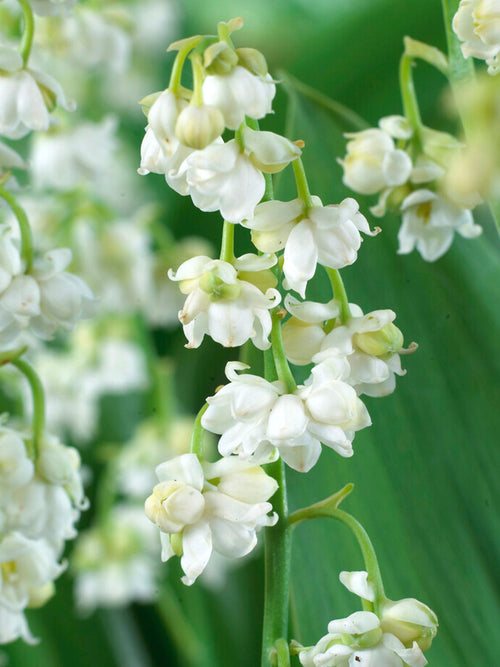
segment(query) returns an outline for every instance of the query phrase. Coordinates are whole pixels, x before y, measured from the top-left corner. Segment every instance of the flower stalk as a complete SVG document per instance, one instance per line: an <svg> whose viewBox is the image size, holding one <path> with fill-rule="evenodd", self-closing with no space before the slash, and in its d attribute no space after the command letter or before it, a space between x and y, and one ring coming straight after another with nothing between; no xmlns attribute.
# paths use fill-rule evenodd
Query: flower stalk
<svg viewBox="0 0 500 667"><path fill-rule="evenodd" d="M32 9L29 0L18 0L21 6L24 24L23 27L23 33L19 49L21 55L23 59L24 66L26 67L28 63L32 47L34 34L34 18Z"/></svg>
<svg viewBox="0 0 500 667"><path fill-rule="evenodd" d="M0 185L0 197L4 199L12 210L19 224L21 240L21 256L25 263L25 270L27 273L32 269L34 258L33 237L31 228L26 214L23 208L18 203L15 197L7 189Z"/></svg>
<svg viewBox="0 0 500 667"><path fill-rule="evenodd" d="M18 358L11 361L12 365L16 367L26 378L30 386L33 403L33 428L32 451L32 458L36 460L39 449L39 444L44 435L45 427L45 398L43 386L39 377L35 370L29 363L22 359Z"/></svg>

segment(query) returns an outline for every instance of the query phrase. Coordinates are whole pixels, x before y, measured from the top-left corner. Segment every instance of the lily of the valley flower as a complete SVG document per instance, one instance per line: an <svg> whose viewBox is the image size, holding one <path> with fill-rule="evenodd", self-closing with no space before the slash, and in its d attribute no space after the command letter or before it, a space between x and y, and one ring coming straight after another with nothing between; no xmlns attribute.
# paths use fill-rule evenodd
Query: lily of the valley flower
<svg viewBox="0 0 500 667"><path fill-rule="evenodd" d="M268 515L272 508L268 500L277 489L277 482L266 474L259 465L277 458L272 456L264 459L243 461L237 457L228 457L213 463L201 462L195 454L190 453L170 460L157 467L156 471L160 483L155 486L152 494L146 501L146 515L161 528L162 560L166 561L175 554L181 555L181 565L185 574L181 581L190 586L206 567L213 550L229 558L240 558L252 551L257 542L256 533L261 527L275 525L278 515Z"/></svg>
<svg viewBox="0 0 500 667"><path fill-rule="evenodd" d="M437 632L438 622L436 614L425 604L413 598L406 598L396 601L385 599L380 603L380 625L384 633L391 633L408 649L412 648L415 642L423 652L428 650ZM375 598L373 588L366 571L347 572L340 572L340 581L351 592L366 600L373 602Z"/></svg>
<svg viewBox="0 0 500 667"><path fill-rule="evenodd" d="M393 137L387 130L400 130L400 134L405 134L404 138L411 136L411 131L405 133L401 122L394 128L396 124L393 117L389 117L380 121L382 129L372 128L358 132L344 135L351 140L346 145L347 154L344 160L339 160L344 170L343 183L356 192L364 194L373 194L390 187L394 187L404 184L409 178L412 168L412 161L406 152L400 149L396 149Z"/></svg>
<svg viewBox="0 0 500 667"><path fill-rule="evenodd" d="M499 28L500 8L497 2L490 0L461 0L458 10L454 17L452 26L459 39L463 42L461 46L463 56L467 58L472 56L486 61L489 74L497 74L499 70L498 55L500 51L500 32Z"/></svg>
<svg viewBox="0 0 500 667"><path fill-rule="evenodd" d="M354 304L350 304L352 316L345 325L336 326L321 342L321 352L312 359L317 363L333 352L345 354L350 367L350 375L344 380L360 394L371 396L384 396L393 392L395 387L395 375L404 375L406 371L402 370L399 353L403 344L403 334L393 323L396 315L392 310L377 310L364 315L359 307Z"/></svg>
<svg viewBox="0 0 500 667"><path fill-rule="evenodd" d="M19 139L33 130L37 131L46 130L50 127L51 121L50 113L55 106L61 107L67 110L73 110L73 106L67 102L62 89L58 83L45 73L25 67L22 58L18 52L6 47L0 47L0 134L11 139Z"/></svg>
<svg viewBox="0 0 500 667"><path fill-rule="evenodd" d="M29 274L21 273L21 258L14 255L17 251L8 231L4 229L3 234L7 247L0 257L0 345L5 345L14 339L21 330L30 327L36 335L44 339L52 338L58 327L71 329L78 319L91 317L95 311L95 298L91 290L81 278L64 270L72 261L72 252L66 248L59 248L46 253L42 258L37 259Z"/></svg>
<svg viewBox="0 0 500 667"><path fill-rule="evenodd" d="M188 347L199 347L206 333L225 347L238 347L251 338L258 349L267 349L270 344L268 340L272 325L269 311L280 302L280 294L271 286L264 292L249 281L255 276L256 283L261 275L277 262L275 256L265 256L245 255L235 260L234 265L204 256L195 257L183 263L175 273L171 271L169 275L172 280L179 281L179 286L182 292L188 295L183 308L179 314L188 342ZM238 278L238 272L244 272L245 280Z"/></svg>
<svg viewBox="0 0 500 667"><path fill-rule="evenodd" d="M408 254L416 247L425 261L431 262L436 260L446 252L452 243L455 230L464 238L475 238L481 234L483 228L474 224L471 211L457 206L436 193L426 189L421 189L413 192L402 202L403 220L398 235L400 254Z"/></svg>
<svg viewBox="0 0 500 667"><path fill-rule="evenodd" d="M225 457L233 452L247 458L255 452L266 452L274 447L278 448L281 458L291 467L305 473L314 466L321 454L321 442L346 458L352 455L352 441L354 432L371 424L366 408L357 396L353 388L344 382L343 378L349 371L347 363L338 358L315 367L305 384L298 387L294 393L288 393L281 381L269 382L258 376L237 372L249 368L244 364L230 361L226 367L226 375L231 382L206 401L210 404L202 419L203 428L221 435L218 446L221 454Z"/></svg>
<svg viewBox="0 0 500 667"><path fill-rule="evenodd" d="M346 618L332 621L328 624L328 634L321 638L315 646L302 650L299 655L300 662L305 667L357 667L357 665L368 665L372 667L423 667L428 663L419 647L415 642L411 648L407 648L391 633L383 632L379 619L373 612L361 611L352 614Z"/></svg>
<svg viewBox="0 0 500 667"><path fill-rule="evenodd" d="M323 206L319 197L313 197L313 206L307 209L301 198L289 202L271 201L262 203L257 208L253 217L245 221L244 225L252 229L252 240L256 247L263 252L276 252L284 248L284 262L283 269L285 277L284 284L285 288L295 290L304 298L307 283L315 274L317 264L334 269L340 269L355 262L362 239L359 231L372 235L366 219L359 211L358 203L352 198L345 199L338 205Z"/></svg>
<svg viewBox="0 0 500 667"><path fill-rule="evenodd" d="M222 111L226 127L236 130L244 120L246 116L256 119L262 118L272 111L272 101L276 92L276 87L269 73L262 77L257 76L241 65L236 65L228 74L216 74L207 76L203 84L203 98L206 103L217 107Z"/></svg>
<svg viewBox="0 0 500 667"><path fill-rule="evenodd" d="M0 425L0 489L2 494L25 485L32 477L34 470L33 463L28 456L25 443L21 436L14 430Z"/></svg>

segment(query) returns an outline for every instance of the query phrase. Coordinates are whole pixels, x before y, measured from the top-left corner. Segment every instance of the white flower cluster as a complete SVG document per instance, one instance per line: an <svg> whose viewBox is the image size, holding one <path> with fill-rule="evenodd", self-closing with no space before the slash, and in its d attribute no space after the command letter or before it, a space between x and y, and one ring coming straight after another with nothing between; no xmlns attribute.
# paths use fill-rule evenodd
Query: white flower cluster
<svg viewBox="0 0 500 667"><path fill-rule="evenodd" d="M416 133L403 116L390 116L381 119L379 127L348 134L347 156L340 162L344 170L343 182L350 188L362 194L381 193L378 204L371 209L376 216L383 216L388 206L402 212L402 225L399 231L399 253L406 254L416 248L426 261L435 261L445 253L451 245L455 231L467 238L475 238L482 232L481 227L474 224L471 211L481 200L476 192L465 194L452 186L445 176L452 162L456 159L463 147L455 138L448 134L421 127L418 132L422 148L417 157L410 151Z"/></svg>
<svg viewBox="0 0 500 667"><path fill-rule="evenodd" d="M160 528L163 561L175 555L181 556L181 565L185 575L181 580L187 585L191 585L207 566L213 551L231 558L240 558L252 551L257 542L256 533L261 527L275 525L278 515L268 515L272 508L268 500L277 489L277 482L265 473L260 465L271 462L273 457L251 459L244 461L237 457L226 457L212 464L202 460L192 453L188 453L161 464L155 469L160 483L155 486L145 505L147 517Z"/></svg>
<svg viewBox="0 0 500 667"><path fill-rule="evenodd" d="M500 65L498 61L498 55L500 51L500 33L498 27L500 16L500 5L497 0L461 0L459 7L454 17L452 25L454 32L463 43L460 47L465 58L473 57L484 60L488 66L488 73L494 75L500 71Z"/></svg>
<svg viewBox="0 0 500 667"><path fill-rule="evenodd" d="M3 225L0 229L2 240L0 247L0 350L13 342L23 330L28 329L41 338L47 340L53 337L59 327L71 329L80 318L91 317L95 311L95 299L93 293L83 280L71 273L65 271L72 259L72 252L67 248L59 248L46 253L43 257L35 260L33 267L26 271L17 243L9 226Z"/></svg>
<svg viewBox="0 0 500 667"><path fill-rule="evenodd" d="M429 607L415 599L404 599L396 602L388 601L382 605L379 615L369 611L358 611L343 619L331 621L328 626L328 634L321 638L315 646L302 650L298 656L303 667L355 667L360 664L376 667L423 667L428 663L422 652L429 648L437 630L438 623L436 615ZM340 581L352 592L369 601L374 602L374 594L366 572L341 572Z"/></svg>
<svg viewBox="0 0 500 667"><path fill-rule="evenodd" d="M76 450L62 445L53 437L45 436L39 444L36 459L32 458L32 442L20 433L5 426L0 427L0 643L7 643L20 637L31 644L35 641L29 630L24 614L25 608L42 606L54 593L53 581L64 571L64 565L59 562L64 549L65 541L76 536L74 525L85 502L79 471L80 459Z"/></svg>

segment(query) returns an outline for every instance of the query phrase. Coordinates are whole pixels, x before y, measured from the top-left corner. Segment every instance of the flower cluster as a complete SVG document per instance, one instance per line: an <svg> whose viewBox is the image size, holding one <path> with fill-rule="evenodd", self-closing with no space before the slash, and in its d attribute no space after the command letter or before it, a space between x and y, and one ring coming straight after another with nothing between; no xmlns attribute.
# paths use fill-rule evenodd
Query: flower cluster
<svg viewBox="0 0 500 667"><path fill-rule="evenodd" d="M438 623L436 615L429 607L415 599L403 599L395 602L385 599L378 614L368 611L358 611L343 619L331 621L328 626L328 634L321 638L315 646L301 650L298 656L303 667L353 667L358 664L364 664L376 667L423 667L428 663L422 653L429 648L437 630ZM340 581L351 591L372 604L375 599L374 591L366 572L341 572Z"/></svg>
<svg viewBox="0 0 500 667"><path fill-rule="evenodd" d="M390 116L381 119L379 127L348 134L347 155L340 162L344 170L344 183L357 192L364 194L380 193L378 204L371 209L374 215L381 216L390 208L402 213L402 223L398 236L400 253L407 254L416 248L426 261L435 261L445 253L451 245L455 231L466 238L476 238L481 232L481 227L474 224L471 210L481 201L477 192L465 192L460 188L454 187L446 175L464 147L451 135L422 126L414 129L404 116Z"/></svg>
<svg viewBox="0 0 500 667"><path fill-rule="evenodd" d="M54 581L65 568L60 561L66 540L76 536L74 525L86 503L79 472L80 459L77 450L63 446L56 438L46 435L37 444L36 457L33 450L33 440L16 430L0 425L0 523L2 536L0 542L0 643L10 642L20 637L31 643L35 641L29 630L24 613L25 608L42 606L54 593Z"/></svg>
<svg viewBox="0 0 500 667"><path fill-rule="evenodd" d="M229 558L240 558L249 553L257 543L256 533L261 527L274 525L277 520L276 514L268 515L272 508L268 500L277 489L277 482L265 473L260 465L271 461L272 457L244 460L237 457L226 457L212 464L201 460L192 452L158 465L156 472L160 483L156 485L146 501L146 514L160 529L162 548L162 560L166 561L174 555L181 556L181 565L185 575L181 581L190 586L207 566L213 550Z"/></svg>

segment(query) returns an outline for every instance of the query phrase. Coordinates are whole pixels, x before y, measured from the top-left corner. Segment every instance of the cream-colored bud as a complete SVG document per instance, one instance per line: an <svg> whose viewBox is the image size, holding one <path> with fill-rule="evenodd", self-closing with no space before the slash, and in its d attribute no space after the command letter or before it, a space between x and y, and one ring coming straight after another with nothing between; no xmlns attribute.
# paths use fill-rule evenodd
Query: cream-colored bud
<svg viewBox="0 0 500 667"><path fill-rule="evenodd" d="M52 598L55 593L55 586L52 581L48 582L42 587L30 590L29 595L29 600L27 606L29 609L39 608L43 606Z"/></svg>
<svg viewBox="0 0 500 667"><path fill-rule="evenodd" d="M160 530L166 533L180 533L185 526L197 522L201 517L205 507L205 500L201 492L191 486L179 481L172 480L159 483L154 487L152 495L148 497L145 503L145 513L151 521L159 526Z"/></svg>
<svg viewBox="0 0 500 667"><path fill-rule="evenodd" d="M243 131L243 138L245 150L254 166L265 173L273 174L278 172L285 168L289 163L301 155L302 151L298 146L282 136L268 131L256 131L246 126Z"/></svg>
<svg viewBox="0 0 500 667"><path fill-rule="evenodd" d="M238 64L245 68L252 73L260 77L265 77L268 72L268 68L266 60L263 54L256 49L243 47L235 50L239 60Z"/></svg>
<svg viewBox="0 0 500 667"><path fill-rule="evenodd" d="M394 602L390 601L382 607L381 626L384 632L393 634L409 649L415 640L423 652L431 646L432 640L437 633L438 621L436 614L426 605L412 597Z"/></svg>
<svg viewBox="0 0 500 667"><path fill-rule="evenodd" d="M178 140L184 145L197 150L201 150L210 144L221 135L225 128L224 118L220 110L216 106L208 105L197 106L191 105L182 110L177 120L175 127L175 133Z"/></svg>
<svg viewBox="0 0 500 667"><path fill-rule="evenodd" d="M204 67L208 74L213 75L222 75L230 73L238 63L238 56L234 50L224 41L220 41L209 46L204 52Z"/></svg>
<svg viewBox="0 0 500 667"><path fill-rule="evenodd" d="M239 282L231 283L226 283L215 273L211 271L206 271L201 277L198 284L200 288L209 295L211 300L214 301L225 299L232 300L237 299L241 292L241 286Z"/></svg>
<svg viewBox="0 0 500 667"><path fill-rule="evenodd" d="M402 348L404 341L403 335L399 328L390 322L377 331L360 333L353 334L353 341L356 347L367 354L379 357L395 354Z"/></svg>

